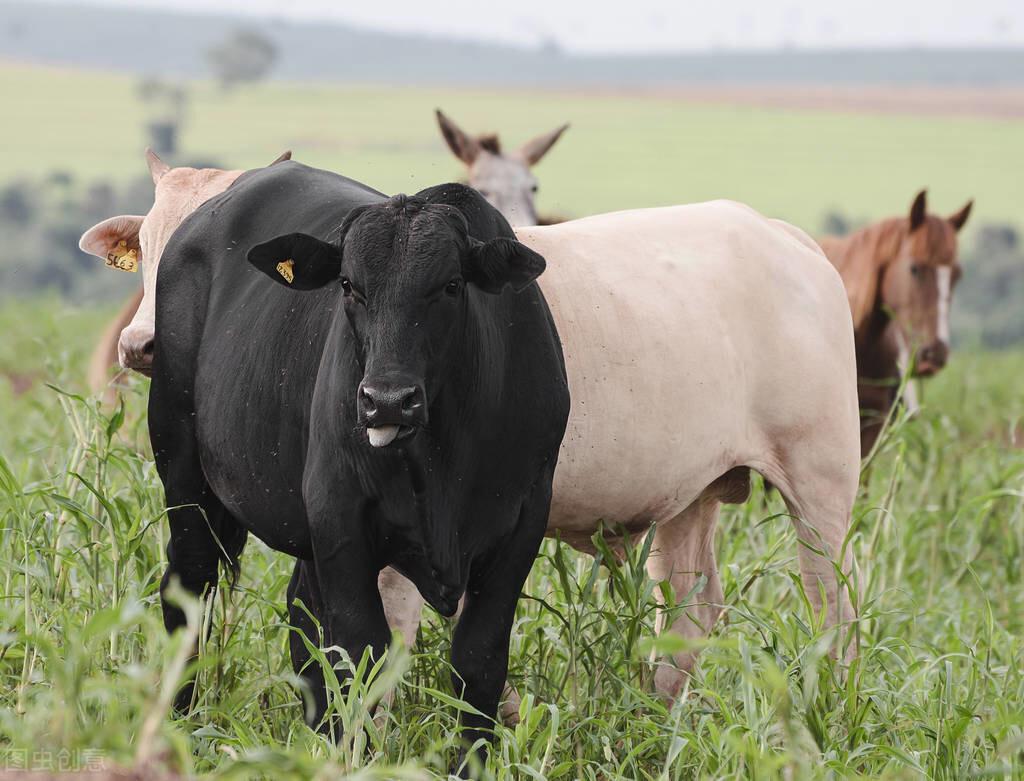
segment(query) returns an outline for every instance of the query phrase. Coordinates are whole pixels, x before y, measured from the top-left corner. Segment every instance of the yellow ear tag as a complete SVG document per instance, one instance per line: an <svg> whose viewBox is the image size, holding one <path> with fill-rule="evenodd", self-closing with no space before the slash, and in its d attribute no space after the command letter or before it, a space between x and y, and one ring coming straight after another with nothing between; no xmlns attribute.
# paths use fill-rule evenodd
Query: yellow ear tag
<svg viewBox="0 0 1024 781"><path fill-rule="evenodd" d="M136 272L138 269L138 250L134 248L132 249L127 249L127 241L121 240L116 248L107 254L105 264L109 267L128 272Z"/></svg>
<svg viewBox="0 0 1024 781"><path fill-rule="evenodd" d="M287 259L277 264L276 267L277 272L290 284L294 281L294 274L293 267L295 262L291 259Z"/></svg>

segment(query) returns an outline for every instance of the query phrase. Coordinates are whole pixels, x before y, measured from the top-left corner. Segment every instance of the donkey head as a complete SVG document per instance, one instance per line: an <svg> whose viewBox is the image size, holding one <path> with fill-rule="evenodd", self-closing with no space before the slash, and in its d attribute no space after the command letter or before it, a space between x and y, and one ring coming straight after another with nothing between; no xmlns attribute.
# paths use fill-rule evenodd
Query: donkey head
<svg viewBox="0 0 1024 781"><path fill-rule="evenodd" d="M467 134L438 109L436 115L442 134L451 150L468 168L468 184L475 189L514 226L533 225L538 221L534 201L538 187L537 180L529 169L539 162L570 125L566 124L548 133L535 137L514 151L503 154L497 134L473 137Z"/></svg>

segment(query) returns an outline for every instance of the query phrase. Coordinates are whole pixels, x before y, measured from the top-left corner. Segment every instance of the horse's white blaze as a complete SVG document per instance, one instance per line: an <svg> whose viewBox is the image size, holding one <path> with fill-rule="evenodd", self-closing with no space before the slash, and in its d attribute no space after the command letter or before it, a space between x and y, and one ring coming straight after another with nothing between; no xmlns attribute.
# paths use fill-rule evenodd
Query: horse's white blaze
<svg viewBox="0 0 1024 781"><path fill-rule="evenodd" d="M909 345L901 329L895 327L894 331L898 347L897 363L901 376L905 376L910 368L911 354ZM907 380L903 390L902 399L908 413L912 415L917 413L919 406L915 381L912 377Z"/></svg>
<svg viewBox="0 0 1024 781"><path fill-rule="evenodd" d="M949 312L951 296L952 268L946 266L942 266L937 269L938 300L937 311L937 321L936 332L938 340L948 345L950 336L949 327Z"/></svg>
<svg viewBox="0 0 1024 781"><path fill-rule="evenodd" d="M391 443L397 437L399 430L399 426L395 425L385 425L387 426L372 427L367 429L369 443L374 447L383 447Z"/></svg>

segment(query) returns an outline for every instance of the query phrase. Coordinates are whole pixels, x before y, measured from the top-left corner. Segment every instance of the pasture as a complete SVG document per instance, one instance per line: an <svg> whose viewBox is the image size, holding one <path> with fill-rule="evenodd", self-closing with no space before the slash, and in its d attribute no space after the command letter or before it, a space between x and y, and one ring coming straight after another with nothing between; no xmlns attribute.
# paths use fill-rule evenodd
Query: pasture
<svg viewBox="0 0 1024 781"><path fill-rule="evenodd" d="M569 121L573 126L538 168L540 211L569 216L728 197L817 233L827 212L837 210L856 219L871 220L906 211L916 191L927 185L935 211L949 213L974 196L984 221L1024 225L1024 204L1016 171L1024 169L1021 121L969 115L953 100L948 117L933 114L941 100L932 94L926 114L912 101L905 115L787 109L793 98L780 99L778 108L745 106L743 94L735 95L736 105L707 105L673 99L671 94L525 92L329 85L260 84L227 94L211 83L192 84L181 137L183 154L237 167L263 166L288 147L299 161L345 174L387 192L410 192L463 176L463 169L443 144L432 113L438 106L469 132L500 131L508 147ZM16 121L4 127L8 148L17 152L0 158L0 181L55 170L67 171L85 181L99 177L122 179L143 175L146 109L136 94L136 82L129 77L7 64L0 66L0 88Z"/></svg>
<svg viewBox="0 0 1024 781"><path fill-rule="evenodd" d="M1024 778L1024 414L1024 354L959 351L945 371L922 387L922 410L914 420L898 420L867 470L851 536L861 580L860 656L847 671L834 663L796 574L796 540L779 498L757 487L749 504L725 507L716 542L727 611L706 645L684 701L671 709L650 693L655 584L644 574L642 539L623 562L586 557L548 540L525 587L512 640L510 676L524 698L519 726L500 729L487 772L496 779L885 778ZM54 299L4 303L0 311L0 578L0 766L57 766L64 750L78 766L101 757L118 764L161 763L180 772L228 779L443 778L454 749L456 700L447 679L450 625L428 609L414 649L394 648L376 679L334 703L349 729L337 746L304 727L288 656L284 597L292 562L250 538L236 586L224 582L212 610L213 632L205 647L196 709L188 719L168 719L170 697L182 673L182 642L164 635L157 596L166 540L163 497L150 455L145 423L147 380L133 379L122 408L101 410L84 390L85 357L110 311L77 309ZM386 191L412 190L463 174L438 135L431 110L440 105L469 130L500 129L512 144L570 119L575 125L539 168L541 210L568 215L728 196L815 231L829 208L866 219L904 211L917 188L929 184L937 211L951 211L973 194L987 219L1024 224L1024 206L1014 172L1024 167L1019 122L966 117L886 116L679 103L663 96L530 94L267 84L228 95L199 83L185 127L185 152L240 166L264 164L289 146L301 161L344 172ZM127 78L7 65L0 68L0 85L21 121L4 127L11 154L0 159L0 181L48 170L128 178L142 173L142 110ZM393 707L371 718L365 706L392 689Z"/></svg>
<svg viewBox="0 0 1024 781"><path fill-rule="evenodd" d="M705 649L685 702L671 711L650 694L647 655L652 635L655 585L643 573L639 546L626 564L607 567L548 541L528 582L513 635L511 675L525 697L519 726L501 730L491 769L495 778L682 779L700 777L1020 778L1024 770L1024 619L1020 607L1024 561L1024 451L1020 450L1024 392L1015 380L1024 369L1020 354L959 355L945 372L926 385L921 417L897 427L873 465L855 513L854 543L862 580L861 656L846 675L826 655L827 640L808 612L795 570L796 541L779 501L758 491L747 506L725 508L717 545L727 606L727 625L719 625ZM451 630L437 615L427 616L412 654L395 653L377 686L397 691L394 708L375 726L358 698L340 704L352 737L336 747L304 727L292 687L283 608L291 562L250 540L237 588L222 588L202 670L199 707L189 720L165 720L180 646L164 637L156 594L165 540L162 499L143 425L147 381L134 382L122 415L100 412L82 393L82 359L101 316L48 302L6 306L0 326L7 335L0 359L4 373L16 366L36 384L16 398L10 382L0 382L0 559L3 565L0 739L6 762L32 755L55 764L63 748L78 762L100 755L124 764L155 757L184 770L230 778L433 778L443 774L454 731L454 701L443 662Z"/></svg>

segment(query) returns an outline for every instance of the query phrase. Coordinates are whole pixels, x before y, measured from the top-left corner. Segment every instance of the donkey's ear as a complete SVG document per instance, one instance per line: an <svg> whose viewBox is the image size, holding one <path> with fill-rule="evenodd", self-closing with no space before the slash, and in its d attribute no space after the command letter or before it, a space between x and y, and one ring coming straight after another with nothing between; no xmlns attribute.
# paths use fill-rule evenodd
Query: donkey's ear
<svg viewBox="0 0 1024 781"><path fill-rule="evenodd" d="M484 243L470 238L471 247L466 272L467 280L485 292L493 294L500 293L506 285L510 285L516 292L522 291L546 269L546 262L542 256L514 239L499 236Z"/></svg>
<svg viewBox="0 0 1024 781"><path fill-rule="evenodd" d="M569 128L569 124L567 123L558 128L545 134L536 137L528 141L519 148L518 152L530 167L538 163L565 131Z"/></svg>
<svg viewBox="0 0 1024 781"><path fill-rule="evenodd" d="M468 135L449 118L442 113L440 109L436 109L436 117L443 136L454 155L467 165L472 165L481 151L480 144L473 138Z"/></svg>
<svg viewBox="0 0 1024 781"><path fill-rule="evenodd" d="M973 199L970 199L962 209L949 217L948 220L952 225L956 231L960 231L970 215L973 205Z"/></svg>
<svg viewBox="0 0 1024 781"><path fill-rule="evenodd" d="M910 229L911 233L925 223L926 215L926 196L927 190L923 189L916 196L912 204L909 217Z"/></svg>
<svg viewBox="0 0 1024 781"><path fill-rule="evenodd" d="M341 251L334 245L307 234L293 233L280 236L252 247L247 254L247 261L275 281L290 288L302 291L318 289L339 277L341 264Z"/></svg>

